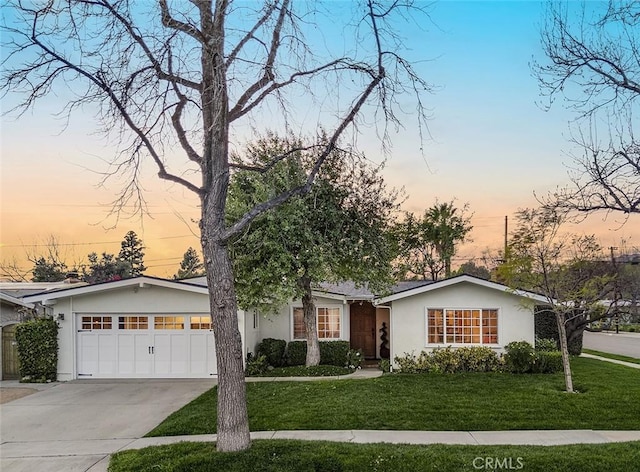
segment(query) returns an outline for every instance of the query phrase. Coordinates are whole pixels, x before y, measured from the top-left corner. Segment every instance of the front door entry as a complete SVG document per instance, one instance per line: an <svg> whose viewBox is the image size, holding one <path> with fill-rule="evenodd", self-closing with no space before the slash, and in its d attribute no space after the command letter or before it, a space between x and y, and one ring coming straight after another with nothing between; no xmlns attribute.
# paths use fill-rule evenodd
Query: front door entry
<svg viewBox="0 0 640 472"><path fill-rule="evenodd" d="M376 311L374 306L368 302L354 302L350 307L350 343L352 349L361 349L365 358L376 358Z"/></svg>

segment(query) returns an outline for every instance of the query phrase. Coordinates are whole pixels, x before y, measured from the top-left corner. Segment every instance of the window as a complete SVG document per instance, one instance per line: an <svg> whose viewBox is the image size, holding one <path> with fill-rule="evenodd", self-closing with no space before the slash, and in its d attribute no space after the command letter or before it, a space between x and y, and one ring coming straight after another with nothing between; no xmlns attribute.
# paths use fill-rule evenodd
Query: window
<svg viewBox="0 0 640 472"><path fill-rule="evenodd" d="M193 330L211 330L211 316L191 316L190 327Z"/></svg>
<svg viewBox="0 0 640 472"><path fill-rule="evenodd" d="M82 329L101 330L112 329L112 316L82 316Z"/></svg>
<svg viewBox="0 0 640 472"><path fill-rule="evenodd" d="M427 310L427 344L498 344L498 309L445 309L437 308Z"/></svg>
<svg viewBox="0 0 640 472"><path fill-rule="evenodd" d="M318 339L340 339L341 335L341 308L316 307L316 318L318 334ZM293 309L293 339L300 340L306 338L303 308L297 307Z"/></svg>
<svg viewBox="0 0 640 472"><path fill-rule="evenodd" d="M148 329L148 316L119 316L119 329L123 330L127 330Z"/></svg>
<svg viewBox="0 0 640 472"><path fill-rule="evenodd" d="M180 330L184 329L184 317L180 316L155 316L154 321L154 329L159 330Z"/></svg>

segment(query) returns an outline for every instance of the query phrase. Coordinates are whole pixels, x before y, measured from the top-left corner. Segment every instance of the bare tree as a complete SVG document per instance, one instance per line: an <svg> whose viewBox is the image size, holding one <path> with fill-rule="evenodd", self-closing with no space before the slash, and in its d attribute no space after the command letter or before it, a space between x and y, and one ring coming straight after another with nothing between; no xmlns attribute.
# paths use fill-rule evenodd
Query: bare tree
<svg viewBox="0 0 640 472"><path fill-rule="evenodd" d="M393 28L399 19L412 20L418 11L411 1L385 3L374 0L333 4L334 12L318 2L293 3L289 0L272 0L261 2L235 2L228 0L157 1L138 4L124 0L12 0L13 24L4 26L6 54L2 90L23 94L17 111L25 111L57 87L72 83L66 92L73 95L64 108L68 114L81 107L96 105L104 132L115 131L122 150L113 163L113 174L130 174L114 211L132 203L144 211L139 178L144 157L155 163L160 178L182 186L200 197L201 213L200 227L218 362L218 450L229 451L250 448L241 344L232 269L226 245L249 225L254 218L294 196L306 193L327 157L331 154L340 136L355 126L366 107L377 123L398 123L399 96L410 92L416 101L420 124L424 122L421 94L430 88L398 53L401 43ZM285 191L251 208L231 225L225 225L225 209L231 168L261 169L229 161L229 146L254 124L267 121L287 128L315 106L323 106L317 115L334 120L317 124L327 130L328 140L317 145L317 159L303 184ZM341 41L317 40L323 29L334 28L344 16L344 8L352 8L354 16L338 29ZM344 34L354 33L352 46L345 50ZM388 138L386 124L379 130L384 139ZM294 149L272 159L284 160ZM316 40L306 39L303 31Z"/></svg>
<svg viewBox="0 0 640 472"><path fill-rule="evenodd" d="M572 133L572 140L582 151L573 157L574 165L570 175L572 185L559 189L542 200L545 204L569 211L588 212L600 210L622 212L627 214L640 213L640 143L634 135L634 118L637 114L640 95L640 2L633 0L611 0L602 11L602 3L589 2L580 6L574 3L549 2L541 35L543 48L550 63L536 63L534 69L542 90L552 100L561 95L567 107L578 113Z"/></svg>

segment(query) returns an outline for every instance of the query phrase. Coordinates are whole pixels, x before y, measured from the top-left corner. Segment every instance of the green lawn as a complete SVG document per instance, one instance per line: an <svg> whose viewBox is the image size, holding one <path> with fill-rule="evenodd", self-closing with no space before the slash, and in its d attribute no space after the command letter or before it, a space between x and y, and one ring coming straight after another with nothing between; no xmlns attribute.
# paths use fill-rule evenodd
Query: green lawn
<svg viewBox="0 0 640 472"><path fill-rule="evenodd" d="M165 446L119 452L112 457L109 471L114 472L157 471L185 471L266 472L270 471L287 472L339 471L350 472L403 472L428 471L451 472L483 470L522 470L526 472L564 472L569 471L592 472L640 472L640 442L595 445L591 444L547 447L539 446L475 446L363 444L292 441L254 441L251 449L240 453L217 453L212 443L183 443ZM496 467L496 460L500 461L501 467Z"/></svg>
<svg viewBox="0 0 640 472"><path fill-rule="evenodd" d="M588 349L583 349L582 352L589 354L612 359L624 361L637 364L640 364L640 358L631 357L604 352Z"/></svg>
<svg viewBox="0 0 640 472"><path fill-rule="evenodd" d="M247 388L251 431L272 430L337 430L360 429L383 430L462 430L573 429L603 429L640 430L640 370L586 358L573 358L574 385L580 394L565 394L562 374L513 375L504 373L399 375L387 375L376 379L297 382L248 383ZM216 422L216 390L212 389L172 415L147 435L156 436L214 433Z"/></svg>

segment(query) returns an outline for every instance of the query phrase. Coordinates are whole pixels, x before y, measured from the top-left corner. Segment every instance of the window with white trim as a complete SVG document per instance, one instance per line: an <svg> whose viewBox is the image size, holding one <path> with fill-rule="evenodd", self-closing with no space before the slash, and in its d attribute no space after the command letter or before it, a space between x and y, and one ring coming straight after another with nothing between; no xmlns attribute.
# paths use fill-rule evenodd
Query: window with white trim
<svg viewBox="0 0 640 472"><path fill-rule="evenodd" d="M455 309L431 308L427 311L427 344L498 344L498 309Z"/></svg>
<svg viewBox="0 0 640 472"><path fill-rule="evenodd" d="M340 339L341 335L341 309L336 307L316 307L316 323L319 339ZM304 314L302 306L293 308L293 340L302 340L306 339L306 335L304 323Z"/></svg>
<svg viewBox="0 0 640 472"><path fill-rule="evenodd" d="M211 330L211 316L190 316L190 330Z"/></svg>

